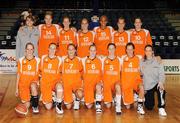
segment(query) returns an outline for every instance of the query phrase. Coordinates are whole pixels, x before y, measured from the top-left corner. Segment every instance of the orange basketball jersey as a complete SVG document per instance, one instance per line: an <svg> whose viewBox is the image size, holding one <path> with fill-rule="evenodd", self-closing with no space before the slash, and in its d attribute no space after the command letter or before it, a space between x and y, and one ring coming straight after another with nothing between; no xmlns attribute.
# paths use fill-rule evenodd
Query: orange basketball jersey
<svg viewBox="0 0 180 123"><path fill-rule="evenodd" d="M76 45L77 44L76 39L76 32L75 32L71 29L70 29L66 31L63 29L62 29L59 34L59 47L57 55L59 56L63 56L67 55L67 48L68 44L71 44L72 43Z"/></svg>
<svg viewBox="0 0 180 123"><path fill-rule="evenodd" d="M139 55L143 56L144 54L144 49L145 45L149 44L152 45L152 40L150 34L150 32L149 31L145 29L141 29L140 31L133 30L131 33L130 39L131 41L135 46L135 54L138 55Z"/></svg>
<svg viewBox="0 0 180 123"><path fill-rule="evenodd" d="M95 35L93 31L88 31L87 33L79 32L77 35L77 44L78 48L77 51L77 55L82 58L83 57L84 57L88 56L89 52L89 47L94 41L94 37Z"/></svg>
<svg viewBox="0 0 180 123"><path fill-rule="evenodd" d="M48 27L44 24L40 24L39 27L40 36L38 44L38 50L39 56L40 58L43 54L44 55L48 54L48 48L50 43L56 43L57 45L58 39L58 33L60 28L59 25L55 24L53 24L49 27Z"/></svg>
<svg viewBox="0 0 180 123"><path fill-rule="evenodd" d="M41 59L40 70L42 79L41 80L42 83L40 84L50 84L50 82L53 82L59 80L60 82L60 73L61 59L58 57L53 58L49 58L49 56L47 55L43 55Z"/></svg>
<svg viewBox="0 0 180 123"><path fill-rule="evenodd" d="M94 41L96 45L97 49L98 56L99 55L107 55L108 53L107 49L107 45L111 42L112 42L112 38L113 28L110 26L108 26L104 29L99 28L101 27L96 27L94 28L95 36L95 41Z"/></svg>
<svg viewBox="0 0 180 123"><path fill-rule="evenodd" d="M17 71L20 77L19 80L19 85L28 85L31 83L29 82L38 81L39 73L39 67L40 59L35 57L33 59L29 60L24 57L20 58L18 62L18 66Z"/></svg>
<svg viewBox="0 0 180 123"><path fill-rule="evenodd" d="M130 33L127 31L120 32L116 31L114 33L113 31L112 41L116 46L116 55L120 57L123 55L125 55L126 51L125 53L125 47L128 42L130 42Z"/></svg>
<svg viewBox="0 0 180 123"><path fill-rule="evenodd" d="M104 83L109 83L120 82L120 77L121 65L121 61L119 57L116 57L116 58L112 60L108 58L105 58L103 61L103 79Z"/></svg>

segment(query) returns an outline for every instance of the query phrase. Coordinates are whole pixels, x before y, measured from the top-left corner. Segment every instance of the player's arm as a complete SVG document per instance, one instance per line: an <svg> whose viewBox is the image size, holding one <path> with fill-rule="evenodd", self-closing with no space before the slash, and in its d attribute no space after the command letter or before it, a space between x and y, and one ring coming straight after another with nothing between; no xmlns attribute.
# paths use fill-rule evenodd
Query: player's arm
<svg viewBox="0 0 180 123"><path fill-rule="evenodd" d="M18 97L19 93L19 88L18 88L20 76L20 62L18 60L18 62L17 71L18 69L17 73L16 86L15 92L15 96Z"/></svg>

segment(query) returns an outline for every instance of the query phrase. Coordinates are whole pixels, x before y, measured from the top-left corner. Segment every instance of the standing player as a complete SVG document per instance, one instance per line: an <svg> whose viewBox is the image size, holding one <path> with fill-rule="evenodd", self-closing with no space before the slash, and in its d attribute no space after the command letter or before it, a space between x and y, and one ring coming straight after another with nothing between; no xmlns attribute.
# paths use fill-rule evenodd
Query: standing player
<svg viewBox="0 0 180 123"><path fill-rule="evenodd" d="M48 50L49 44L53 43L57 44L58 40L58 32L60 27L58 27L60 26L56 24L52 24L52 17L53 19L52 13L48 12L46 12L44 20L45 20L45 24L40 24L38 28L39 28L40 36L40 38L38 44L38 53L40 58L43 54L44 55L48 54Z"/></svg>
<svg viewBox="0 0 180 123"><path fill-rule="evenodd" d="M117 114L121 114L121 94L120 79L120 75L121 67L120 58L115 55L115 53L116 47L114 43L109 43L107 47L108 51L108 56L104 59L103 60L103 80L104 102L107 108L110 108L111 106L112 100L113 102L113 97L115 97L115 110Z"/></svg>
<svg viewBox="0 0 180 123"><path fill-rule="evenodd" d="M95 43L97 47L97 54L101 56L105 56L108 55L107 46L111 41L112 43L112 38L113 28L111 26L107 26L108 20L107 16L104 15L100 17L100 25L99 27L95 27L94 29L95 35Z"/></svg>
<svg viewBox="0 0 180 123"><path fill-rule="evenodd" d="M164 88L165 75L164 72L163 65L158 62L154 56L154 53L152 45L146 45L145 48L145 54L144 59L141 60L141 64L140 65L141 71L143 78L144 88L146 93L145 94L145 106L148 110L152 110L155 104L154 93L157 92L158 101L159 115L163 116L167 116L167 114L165 110L165 94L166 92Z"/></svg>
<svg viewBox="0 0 180 123"><path fill-rule="evenodd" d="M131 104L135 103L134 102L134 90L137 93L139 93L138 104L137 112L140 114L145 114L144 110L143 110L144 92L142 81L140 75L140 58L134 54L135 47L134 44L130 42L126 46L126 55L122 57L123 61L122 66L121 78L122 77L121 81L122 89L122 93L123 101L127 108L129 109Z"/></svg>
<svg viewBox="0 0 180 123"><path fill-rule="evenodd" d="M21 100L26 106L28 109L30 106L30 97L32 101L31 103L32 107L32 109L33 113L37 113L39 112L38 105L38 85L37 87L38 82L39 70L38 72L40 60L41 59L34 57L33 52L34 54L34 45L31 43L27 43L25 47L25 56L20 58L18 61L17 81L16 86L16 96L19 96Z"/></svg>
<svg viewBox="0 0 180 123"><path fill-rule="evenodd" d="M40 69L41 75L41 82L40 80L41 91L43 104L45 105L46 109L50 110L51 109L53 105L52 94L54 91L56 94L55 98L56 97L54 101L56 102L56 112L59 114L63 114L62 104L63 92L63 87L60 79L60 71L61 59L57 56L55 55L57 48L56 44L55 43L51 43L49 46L49 50L48 55L43 55L41 59Z"/></svg>
<svg viewBox="0 0 180 123"><path fill-rule="evenodd" d="M135 46L136 47L135 52L136 55L139 55L144 56L144 49L145 45L149 44L152 45L152 40L150 34L150 33L147 29L143 29L141 28L142 24L141 18L138 17L137 19L136 17L134 23L135 29L132 29L131 32L131 38L130 36L131 41Z"/></svg>
<svg viewBox="0 0 180 123"><path fill-rule="evenodd" d="M78 110L80 105L80 100L81 100L83 96L82 83L82 79L81 77L83 69L82 67L82 63L79 57L76 57L76 48L74 44L69 44L67 47L67 52L68 55L63 57L62 59L62 63L61 67L62 71L62 78L64 90L64 102L66 106L67 109L71 109L73 101L73 94L74 96L74 110Z"/></svg>
<svg viewBox="0 0 180 123"><path fill-rule="evenodd" d="M76 33L73 28L70 28L71 20L68 16L65 16L63 19L63 27L61 31L59 33L59 44L58 55L61 56L66 56L67 54L67 48L68 44L71 44L72 43L76 45L77 44L76 39Z"/></svg>
<svg viewBox="0 0 180 123"><path fill-rule="evenodd" d="M114 32L113 33L112 41L116 46L116 55L120 57L121 57L121 56L126 54L125 51L125 47L128 42L130 42L130 33L131 32L127 31L124 30L125 26L125 19L122 17L121 16L118 20L117 24L118 26L118 30Z"/></svg>
<svg viewBox="0 0 180 123"><path fill-rule="evenodd" d="M87 108L91 108L93 105L93 104L95 100L95 105L96 111L97 113L102 112L101 106L102 94L102 64L100 59L96 57L96 47L93 43L89 48L89 56L86 57L82 59L83 67L83 71L84 89L84 95L85 103L87 107Z"/></svg>
<svg viewBox="0 0 180 123"><path fill-rule="evenodd" d="M83 57L88 56L89 46L93 44L94 40L94 36L95 36L93 31L89 31L88 28L89 23L87 19L85 18L84 17L81 21L81 31L78 32L77 37L77 47L78 45L77 50L77 55L82 58Z"/></svg>

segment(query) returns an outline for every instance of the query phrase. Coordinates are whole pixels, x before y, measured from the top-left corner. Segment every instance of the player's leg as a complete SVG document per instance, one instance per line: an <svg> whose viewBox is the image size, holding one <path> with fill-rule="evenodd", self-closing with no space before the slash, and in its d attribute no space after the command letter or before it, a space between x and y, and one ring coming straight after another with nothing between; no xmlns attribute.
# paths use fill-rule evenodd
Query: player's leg
<svg viewBox="0 0 180 123"><path fill-rule="evenodd" d="M142 84L140 84L138 85L139 91L139 96L138 101L137 112L142 115L146 114L145 113L144 109L143 108L143 104L145 99L144 98L144 88Z"/></svg>
<svg viewBox="0 0 180 123"><path fill-rule="evenodd" d="M63 87L62 83L56 83L55 89L56 93L56 112L59 114L63 114L62 104L63 98Z"/></svg>
<svg viewBox="0 0 180 123"><path fill-rule="evenodd" d="M107 108L111 108L112 103L111 105L112 102L112 98L113 100L112 95L113 97L111 86L112 85L106 82L104 82L103 87L103 93L104 99L104 103L106 107Z"/></svg>
<svg viewBox="0 0 180 123"><path fill-rule="evenodd" d="M144 105L145 103L145 108L148 110L153 110L155 103L154 94L156 89L154 89L158 86L155 86L155 87L149 90L145 91L145 101Z"/></svg>
<svg viewBox="0 0 180 123"><path fill-rule="evenodd" d="M74 110L78 110L80 107L80 101L83 97L83 89L79 88L74 91L75 96L74 101L74 108L73 106Z"/></svg>
<svg viewBox="0 0 180 123"><path fill-rule="evenodd" d="M165 110L165 97L166 91L165 90L161 90L158 88L159 89L156 88L158 99L158 105L159 111L159 115L163 116L167 116L167 114Z"/></svg>
<svg viewBox="0 0 180 123"><path fill-rule="evenodd" d="M39 113L38 105L39 101L38 94L38 86L36 82L32 82L30 88L31 86L31 93L32 97L31 95L31 101L32 109L33 113Z"/></svg>
<svg viewBox="0 0 180 123"><path fill-rule="evenodd" d="M117 114L121 114L121 90L120 83L115 83L115 98L116 102L115 105L116 103L115 108Z"/></svg>
<svg viewBox="0 0 180 123"><path fill-rule="evenodd" d="M19 86L19 96L21 100L21 101L28 109L30 106L30 90L28 85L24 86Z"/></svg>
<svg viewBox="0 0 180 123"><path fill-rule="evenodd" d="M102 83L97 83L96 86L96 92L95 96L96 100L95 98L96 101L95 104L96 112L102 112L101 102L102 100Z"/></svg>

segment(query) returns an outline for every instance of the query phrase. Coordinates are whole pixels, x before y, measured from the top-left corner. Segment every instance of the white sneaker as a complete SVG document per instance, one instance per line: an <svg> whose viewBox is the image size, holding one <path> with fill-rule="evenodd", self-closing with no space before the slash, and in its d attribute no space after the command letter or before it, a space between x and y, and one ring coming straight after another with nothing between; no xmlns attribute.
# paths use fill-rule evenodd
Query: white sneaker
<svg viewBox="0 0 180 123"><path fill-rule="evenodd" d="M122 111L121 113L121 106L117 106L116 104L115 109L117 115L121 115Z"/></svg>
<svg viewBox="0 0 180 123"><path fill-rule="evenodd" d="M144 115L145 113L144 108L143 110L143 105L139 104L138 103L137 111L139 114Z"/></svg>
<svg viewBox="0 0 180 123"><path fill-rule="evenodd" d="M80 101L75 100L74 103L73 109L75 110L79 110L80 106Z"/></svg>
<svg viewBox="0 0 180 123"><path fill-rule="evenodd" d="M56 110L57 114L63 114L64 112L62 108L62 106L60 106L56 105Z"/></svg>
<svg viewBox="0 0 180 123"><path fill-rule="evenodd" d="M164 108L159 108L159 115L163 116L167 116L167 114Z"/></svg>
<svg viewBox="0 0 180 123"><path fill-rule="evenodd" d="M95 104L96 112L97 113L102 113L102 109L100 104Z"/></svg>
<svg viewBox="0 0 180 123"><path fill-rule="evenodd" d="M36 114L40 112L39 111L38 107L32 107L32 112Z"/></svg>

